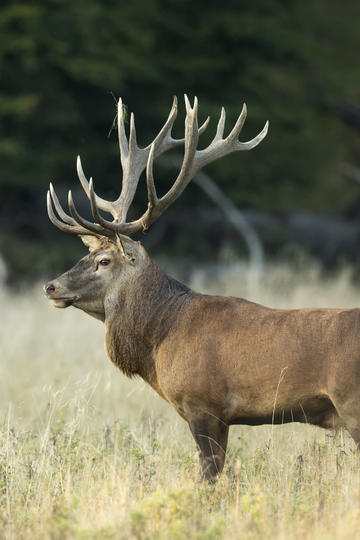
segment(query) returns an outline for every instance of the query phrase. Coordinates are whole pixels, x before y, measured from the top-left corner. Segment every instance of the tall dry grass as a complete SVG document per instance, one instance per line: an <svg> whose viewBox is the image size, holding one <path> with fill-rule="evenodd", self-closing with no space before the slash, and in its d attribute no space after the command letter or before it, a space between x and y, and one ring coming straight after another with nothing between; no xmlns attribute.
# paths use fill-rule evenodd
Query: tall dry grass
<svg viewBox="0 0 360 540"><path fill-rule="evenodd" d="M75 309L55 310L45 300L40 286L15 292L0 291L1 341L0 380L0 538L9 539L178 539L314 539L360 538L360 479L358 458L353 444L346 432L332 433L304 425L250 427L238 426L231 428L230 444L224 473L216 486L203 485L198 482L198 466L194 443L184 422L143 381L129 381L105 359L102 325ZM346 271L325 280L316 264L294 268L283 265L267 266L261 283L251 299L276 307L327 306L360 306L360 290L351 283L351 273ZM233 262L216 271L199 271L194 274L191 285L205 292L247 296L253 284L241 263Z"/></svg>

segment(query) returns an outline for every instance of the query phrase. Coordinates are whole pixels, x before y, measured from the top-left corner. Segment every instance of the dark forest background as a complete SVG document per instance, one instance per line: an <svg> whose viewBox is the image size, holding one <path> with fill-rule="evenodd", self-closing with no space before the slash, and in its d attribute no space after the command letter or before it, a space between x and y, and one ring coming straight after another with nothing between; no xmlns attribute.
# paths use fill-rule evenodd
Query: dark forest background
<svg viewBox="0 0 360 540"><path fill-rule="evenodd" d="M147 145L167 117L174 93L179 97L180 111L174 134L182 134L184 116L183 93L200 98L200 121L210 114L212 121L208 136L201 139L203 145L213 136L221 105L227 109L227 129L231 128L245 100L249 115L240 140L251 139L270 120L269 136L254 150L229 156L208 167L205 171L242 212L261 237L267 257L286 256L288 246L300 246L332 268L346 260L357 264L360 259L360 183L360 115L360 5L358 1L338 2L319 0L308 2L272 0L245 1L179 0L84 0L2 1L0 11L0 251L7 264L10 281L60 270L83 251L78 240L58 231L47 220L45 196L49 181L53 181L63 202L70 187L80 208L86 215L87 205L76 176L76 156L80 153L86 174L94 177L97 192L112 199L120 192L121 176L116 132L113 128L117 98L121 96L129 111L135 112L139 145ZM216 260L225 242L240 256L247 254L245 246L219 211L194 182L178 201L142 239L152 253L202 260ZM160 193L168 187L177 172L161 157L155 169ZM145 210L145 182L134 200L133 216Z"/></svg>

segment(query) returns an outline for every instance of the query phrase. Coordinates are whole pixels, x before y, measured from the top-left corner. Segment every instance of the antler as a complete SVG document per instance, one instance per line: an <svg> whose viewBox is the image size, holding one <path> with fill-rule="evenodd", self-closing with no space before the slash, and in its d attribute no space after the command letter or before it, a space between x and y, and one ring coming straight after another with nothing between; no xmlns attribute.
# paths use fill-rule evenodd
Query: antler
<svg viewBox="0 0 360 540"><path fill-rule="evenodd" d="M70 216L63 211L51 183L47 198L49 219L58 227L64 231L82 235L87 234L112 236L116 233L131 235L148 228L181 194L192 179L200 169L211 162L235 151L250 150L259 144L267 134L268 122L257 136L248 142L240 142L238 138L246 118L246 108L245 104L233 129L227 137L223 139L226 111L222 108L215 137L205 150L197 150L198 138L207 128L210 118L199 128L197 119L198 101L195 96L193 108L185 94L186 117L185 122L185 138L175 140L170 134L177 115L177 100L174 96L172 108L165 124L151 144L142 149L137 146L134 117L131 113L129 141L126 136L123 115L123 108L121 98L118 104L118 132L121 164L123 172L121 195L114 202L106 201L95 194L92 179L88 182L83 172L79 156L77 162L77 170L80 182L90 201L94 223L84 219L77 213L70 190L68 200ZM173 185L165 195L159 199L156 192L153 174L153 160L163 153L184 143L184 157L180 172ZM134 197L141 173L145 168L148 194L148 208L140 218L131 222L126 222L127 213ZM100 214L99 208L113 215L114 221L108 221ZM56 217L53 210L53 203L61 221Z"/></svg>

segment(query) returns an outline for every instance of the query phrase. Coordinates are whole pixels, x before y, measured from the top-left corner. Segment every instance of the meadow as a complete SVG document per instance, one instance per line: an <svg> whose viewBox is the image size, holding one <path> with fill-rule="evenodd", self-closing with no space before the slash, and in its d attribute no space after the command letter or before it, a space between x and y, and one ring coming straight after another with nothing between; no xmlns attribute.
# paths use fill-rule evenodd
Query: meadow
<svg viewBox="0 0 360 540"><path fill-rule="evenodd" d="M360 539L360 486L359 459L352 441L346 431L332 432L306 425L266 426L257 427L235 426L230 429L230 442L224 472L215 486L200 483L196 449L187 426L168 405L140 380L128 380L107 360L104 349L102 324L75 309L56 310L44 299L40 284L9 291L4 288L0 291L0 538L8 540L33 539L208 539ZM355 284L351 271L346 269L326 278L317 264L307 261L292 267L285 264L267 264L258 286L254 284L243 263L233 260L221 267L196 270L189 284L202 292L243 296L273 307L347 307L360 306L360 286Z"/></svg>

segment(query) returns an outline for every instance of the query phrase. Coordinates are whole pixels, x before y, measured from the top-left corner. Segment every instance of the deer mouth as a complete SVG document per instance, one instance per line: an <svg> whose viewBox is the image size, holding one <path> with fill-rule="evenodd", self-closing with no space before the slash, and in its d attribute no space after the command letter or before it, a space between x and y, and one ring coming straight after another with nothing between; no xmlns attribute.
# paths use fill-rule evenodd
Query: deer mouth
<svg viewBox="0 0 360 540"><path fill-rule="evenodd" d="M75 301L79 299L79 297L78 296L74 296L72 297L62 297L54 298L56 297L50 298L52 297L49 298L54 306L54 307L61 308L65 308L70 306L74 304Z"/></svg>

